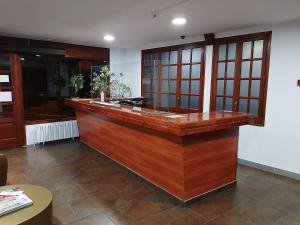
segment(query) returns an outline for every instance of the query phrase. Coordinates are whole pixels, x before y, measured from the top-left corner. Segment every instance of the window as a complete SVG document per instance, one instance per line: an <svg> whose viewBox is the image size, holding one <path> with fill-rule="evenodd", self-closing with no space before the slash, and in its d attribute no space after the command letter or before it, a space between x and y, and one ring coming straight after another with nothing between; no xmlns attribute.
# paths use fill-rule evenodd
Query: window
<svg viewBox="0 0 300 225"><path fill-rule="evenodd" d="M211 110L223 110L236 111L250 113L256 116L256 125L264 125L267 86L268 72L269 68L270 46L271 32L262 33L217 39L215 41L214 49L213 70L211 94Z"/></svg>
<svg viewBox="0 0 300 225"><path fill-rule="evenodd" d="M205 48L203 43L192 43L194 44L167 47L163 48L146 50L142 51L142 92L143 96L149 99L149 106L162 109L179 112L185 112L202 111L203 107L204 73L204 66Z"/></svg>

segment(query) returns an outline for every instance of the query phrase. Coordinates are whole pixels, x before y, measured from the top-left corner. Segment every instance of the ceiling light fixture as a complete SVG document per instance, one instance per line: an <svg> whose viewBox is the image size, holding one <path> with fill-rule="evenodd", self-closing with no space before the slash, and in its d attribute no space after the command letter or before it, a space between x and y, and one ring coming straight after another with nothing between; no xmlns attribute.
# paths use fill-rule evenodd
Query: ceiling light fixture
<svg viewBox="0 0 300 225"><path fill-rule="evenodd" d="M104 38L104 40L109 41L114 41L115 39L115 37L111 35L105 35Z"/></svg>
<svg viewBox="0 0 300 225"><path fill-rule="evenodd" d="M34 55L37 57L41 57L42 56L38 54Z"/></svg>
<svg viewBox="0 0 300 225"><path fill-rule="evenodd" d="M22 61L24 61L26 59L22 57L21 60Z"/></svg>
<svg viewBox="0 0 300 225"><path fill-rule="evenodd" d="M184 25L186 23L186 19L182 17L177 17L173 19L172 22L174 25Z"/></svg>

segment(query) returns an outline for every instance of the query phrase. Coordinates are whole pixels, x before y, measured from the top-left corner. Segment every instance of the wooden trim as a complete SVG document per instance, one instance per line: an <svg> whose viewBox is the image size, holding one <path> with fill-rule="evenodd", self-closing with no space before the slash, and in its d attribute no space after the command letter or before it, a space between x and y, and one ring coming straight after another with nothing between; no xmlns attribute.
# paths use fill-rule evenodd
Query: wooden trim
<svg viewBox="0 0 300 225"><path fill-rule="evenodd" d="M103 114L115 120L124 122L129 124L136 125L156 131L177 136L185 136L218 130L225 129L231 127L239 126L247 124L252 121L252 116L244 113L232 112L210 112L208 121L200 112L192 114L182 114L182 117L175 120L171 120L165 116L170 114L164 112L160 112L163 113L152 117L153 109L145 109L141 112L136 112L125 106L119 108L102 106L89 103L89 100L80 100L66 99L64 104L73 107L77 110L88 112L90 113Z"/></svg>
<svg viewBox="0 0 300 225"><path fill-rule="evenodd" d="M21 65L20 56L16 54L12 54L12 74L14 74L12 77L13 94L13 98L15 115L15 121L17 128L17 134L18 144L21 145L25 144L25 137L24 120L24 116L23 95L23 87L21 73Z"/></svg>
<svg viewBox="0 0 300 225"><path fill-rule="evenodd" d="M52 49L65 50L66 52L66 57L67 57L86 60L105 61L109 63L110 52L110 48L104 48L88 46L58 42L40 40L23 38L19 38L4 36L0 36L0 46L14 46L25 47Z"/></svg>
<svg viewBox="0 0 300 225"><path fill-rule="evenodd" d="M247 34L234 36L224 37L215 39L214 42L215 45L224 44L233 43L231 42L249 41L253 41L257 40L264 39L269 36L272 35L272 31L266 31L268 32L263 32Z"/></svg>
<svg viewBox="0 0 300 225"><path fill-rule="evenodd" d="M142 54L145 53L156 53L158 51L175 51L179 49L191 48L200 47L198 46L202 47L206 46L206 42L204 41L200 41L202 42L196 42L183 44L170 46L161 47L149 49L146 49L142 50Z"/></svg>

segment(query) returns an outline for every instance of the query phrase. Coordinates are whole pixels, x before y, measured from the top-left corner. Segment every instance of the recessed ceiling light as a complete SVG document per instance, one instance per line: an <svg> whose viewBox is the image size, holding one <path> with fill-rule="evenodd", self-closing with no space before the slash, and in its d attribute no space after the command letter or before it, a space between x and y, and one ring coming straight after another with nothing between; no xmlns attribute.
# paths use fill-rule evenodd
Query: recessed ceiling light
<svg viewBox="0 0 300 225"><path fill-rule="evenodd" d="M37 57L41 57L42 56L38 54L34 55Z"/></svg>
<svg viewBox="0 0 300 225"><path fill-rule="evenodd" d="M172 22L174 25L184 25L186 23L186 19L182 17L177 17L173 19Z"/></svg>
<svg viewBox="0 0 300 225"><path fill-rule="evenodd" d="M22 57L21 60L22 61L24 61L26 59Z"/></svg>
<svg viewBox="0 0 300 225"><path fill-rule="evenodd" d="M104 38L104 40L108 41L112 41L115 40L115 37L111 35L105 35Z"/></svg>

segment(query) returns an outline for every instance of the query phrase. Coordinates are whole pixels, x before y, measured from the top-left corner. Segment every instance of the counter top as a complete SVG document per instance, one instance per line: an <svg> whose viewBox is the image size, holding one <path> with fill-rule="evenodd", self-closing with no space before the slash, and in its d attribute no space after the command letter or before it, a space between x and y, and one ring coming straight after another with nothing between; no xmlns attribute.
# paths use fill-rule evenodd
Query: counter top
<svg viewBox="0 0 300 225"><path fill-rule="evenodd" d="M162 132L178 136L184 136L219 130L229 128L250 124L253 120L253 116L245 113L222 111L217 111L206 113L191 113L179 114L154 110L145 108L137 108L133 109L132 107L116 105L118 106L105 105L101 105L94 103L90 103L90 99L66 99L65 104L79 110L103 115L117 120L151 129Z"/></svg>

